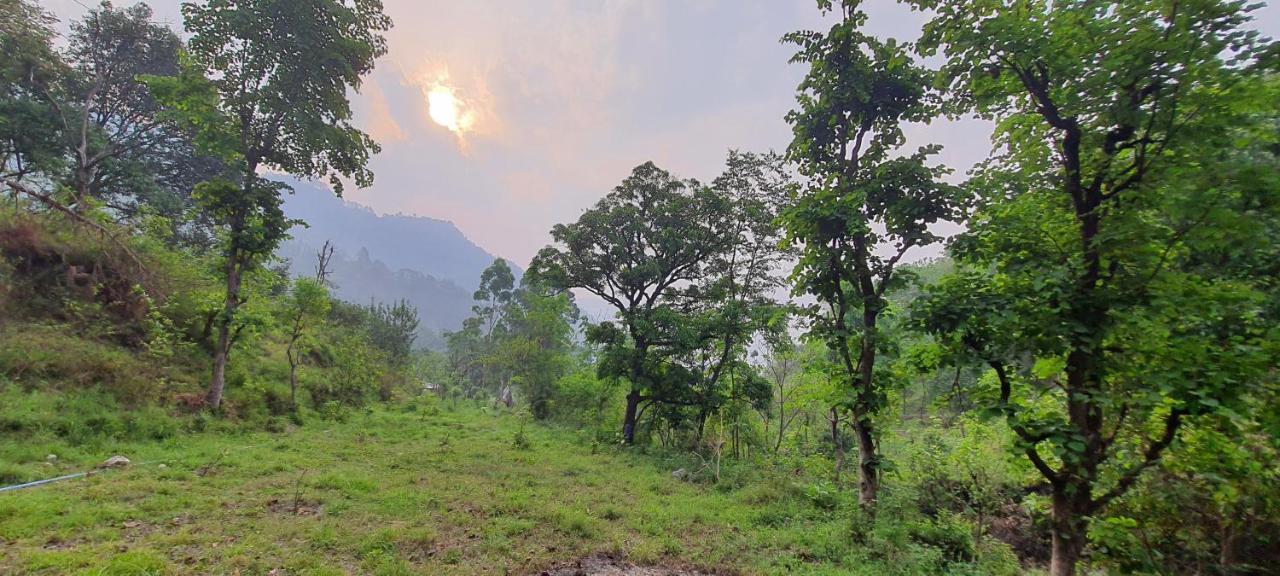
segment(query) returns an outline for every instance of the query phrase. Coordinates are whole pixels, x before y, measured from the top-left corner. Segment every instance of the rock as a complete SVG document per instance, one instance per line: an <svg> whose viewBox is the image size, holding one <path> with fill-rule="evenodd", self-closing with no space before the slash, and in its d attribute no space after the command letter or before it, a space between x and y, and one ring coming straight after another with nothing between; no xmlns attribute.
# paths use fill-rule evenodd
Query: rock
<svg viewBox="0 0 1280 576"><path fill-rule="evenodd" d="M162 463L158 465L159 470L160 469L167 469L168 466L166 464Z"/></svg>
<svg viewBox="0 0 1280 576"><path fill-rule="evenodd" d="M55 454L48 454L45 459L47 463L53 463L57 461L59 457Z"/></svg>
<svg viewBox="0 0 1280 576"><path fill-rule="evenodd" d="M117 455L109 458L98 466L101 468L116 468L127 467L132 462L127 458L121 455Z"/></svg>
<svg viewBox="0 0 1280 576"><path fill-rule="evenodd" d="M684 480L688 476L688 472L682 468L676 470L672 472L672 478L678 480Z"/></svg>

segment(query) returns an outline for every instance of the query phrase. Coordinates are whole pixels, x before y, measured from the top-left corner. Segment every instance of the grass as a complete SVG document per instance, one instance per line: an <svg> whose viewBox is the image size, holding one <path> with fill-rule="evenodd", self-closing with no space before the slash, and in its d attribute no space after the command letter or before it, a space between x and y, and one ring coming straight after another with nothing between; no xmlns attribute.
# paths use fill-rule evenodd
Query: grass
<svg viewBox="0 0 1280 576"><path fill-rule="evenodd" d="M532 573L558 562L597 553L621 554L638 563L669 563L741 572L846 573L824 565L795 533L838 531L839 520L807 519L760 523L758 507L747 502L752 496L676 480L653 458L621 451L595 453L565 430L526 426L527 449L512 442L519 424L514 418L469 409L426 412L393 408L354 413L344 422L316 420L280 433L183 433L160 440L103 442L76 450L50 439L0 451L13 466L36 466L50 476L85 468L118 452L136 462L128 469L107 471L82 479L0 494L0 573L60 574L265 573L280 567L290 574L469 574ZM43 463L45 450L65 450L54 463Z"/></svg>

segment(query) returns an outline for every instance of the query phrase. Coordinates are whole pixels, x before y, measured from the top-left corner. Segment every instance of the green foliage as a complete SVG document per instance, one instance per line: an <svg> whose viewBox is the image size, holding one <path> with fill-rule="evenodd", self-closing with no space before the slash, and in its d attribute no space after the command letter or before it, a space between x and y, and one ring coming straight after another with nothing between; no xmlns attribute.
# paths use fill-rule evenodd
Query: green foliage
<svg viewBox="0 0 1280 576"><path fill-rule="evenodd" d="M4 55L0 70L0 177L19 179L29 172L59 173L65 168L63 125L57 114L57 95L61 93L69 68L53 48L55 19L39 5L26 0L4 0L0 5L0 54Z"/></svg>
<svg viewBox="0 0 1280 576"><path fill-rule="evenodd" d="M1052 487L1056 574L1070 574L1082 549L1088 520L1125 492L1175 443L1184 424L1202 416L1238 413L1251 388L1268 383L1274 348L1274 272L1260 262L1276 250L1270 239L1229 248L1220 242L1249 230L1273 229L1277 218L1275 167L1275 50L1245 26L1249 9L1242 2L1216 1L1187 4L1152 1L1066 4L1034 1L1011 11L986 2L919 1L912 4L934 12L921 42L922 52L946 60L942 77L959 110L972 111L997 122L997 153L977 170L969 184L978 205L967 232L951 246L961 270L931 291L920 309L924 325L956 355L991 366L998 390L983 403L1009 423L1026 455ZM1224 182L1224 173L1244 176Z"/></svg>
<svg viewBox="0 0 1280 576"><path fill-rule="evenodd" d="M879 328L887 291L903 284L903 274L895 268L908 250L940 240L928 227L938 222L959 220L962 200L956 189L939 181L947 169L928 166L929 157L940 151L936 144L923 147L913 154L896 154L905 141L900 124L907 122L926 122L935 115L928 72L914 64L905 48L892 39L884 41L862 32L867 20L858 0L839 2L840 19L826 34L806 31L788 34L784 39L800 48L791 62L809 65L797 97L799 108L786 115L795 135L787 156L807 179L804 191L794 197L781 217L788 243L801 247L792 276L794 294L813 296L818 303L807 308L812 336L825 342L837 357L836 367L848 386L848 399L841 408L851 410L859 443L863 503L874 503L879 478L873 418L884 409L890 384L877 377L876 356L892 342ZM825 10L832 10L832 2L820 2Z"/></svg>
<svg viewBox="0 0 1280 576"><path fill-rule="evenodd" d="M332 369L322 378L309 380L306 385L310 393L313 406L318 409L331 402L353 406L360 406L378 392L383 369L379 363L381 356L377 349L355 336L349 336L336 340L324 350L324 364Z"/></svg>
<svg viewBox="0 0 1280 576"><path fill-rule="evenodd" d="M574 223L557 225L551 232L557 244L540 250L528 273L533 283L565 290L578 287L602 298L616 310L619 326L607 321L587 330L588 341L603 348L598 373L601 378L625 380L629 385L622 432L625 442L634 443L641 403L650 404L670 427L691 423L701 432L707 420L731 396L743 396L726 386L731 374L747 374L753 369L742 360L752 335L763 329L773 304L770 291L780 285L772 270L780 257L777 250L776 209L789 184L778 156L731 153L726 172L709 187L692 180L682 180L648 162L635 168L627 179ZM743 382L759 382L747 376Z"/></svg>

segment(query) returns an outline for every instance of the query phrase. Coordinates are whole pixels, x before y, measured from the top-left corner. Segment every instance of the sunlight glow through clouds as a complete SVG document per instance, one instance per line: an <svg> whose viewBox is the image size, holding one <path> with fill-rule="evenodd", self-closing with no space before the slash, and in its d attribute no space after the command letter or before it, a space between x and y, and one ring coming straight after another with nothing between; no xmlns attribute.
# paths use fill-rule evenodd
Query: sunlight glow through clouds
<svg viewBox="0 0 1280 576"><path fill-rule="evenodd" d="M420 90L427 119L453 134L461 151L466 152L469 146L468 136L491 133L496 126L491 99L486 91L482 77L478 75L469 82L456 80L447 66L437 65L422 65L418 72L406 76Z"/></svg>
<svg viewBox="0 0 1280 576"><path fill-rule="evenodd" d="M460 137L470 130L474 123L475 117L474 113L466 109L465 105L455 94L453 89L443 84L436 84L426 91L426 95L429 115L433 121L453 132Z"/></svg>

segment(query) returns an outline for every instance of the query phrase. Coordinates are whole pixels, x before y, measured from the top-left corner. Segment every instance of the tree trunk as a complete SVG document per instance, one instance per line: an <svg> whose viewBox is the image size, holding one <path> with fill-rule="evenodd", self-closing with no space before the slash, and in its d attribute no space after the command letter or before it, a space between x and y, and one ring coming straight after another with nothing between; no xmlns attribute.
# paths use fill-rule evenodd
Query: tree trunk
<svg viewBox="0 0 1280 576"><path fill-rule="evenodd" d="M834 406L831 410L830 424L831 422L831 436L835 452L834 483L837 489L840 489L841 474L844 462L844 454L843 445L839 437L839 426L840 420L838 411Z"/></svg>
<svg viewBox="0 0 1280 576"><path fill-rule="evenodd" d="M218 338L214 350L212 379L206 397L206 406L211 409L216 410L220 408L225 384L225 369L232 343L232 335L231 328L235 313L240 303L241 273L241 268L238 263L240 256L238 252L233 251L228 258L226 293L224 303L223 317L218 328Z"/></svg>
<svg viewBox="0 0 1280 576"><path fill-rule="evenodd" d="M878 467L872 425L868 416L860 416L856 414L853 425L858 443L859 455L859 503L864 509L868 509L875 504L879 486Z"/></svg>
<svg viewBox="0 0 1280 576"><path fill-rule="evenodd" d="M290 366L290 399L292 409L296 412L298 407L296 398L297 386L297 370L298 362L294 352L295 341L291 341L287 351L287 355Z"/></svg>
<svg viewBox="0 0 1280 576"><path fill-rule="evenodd" d="M627 401L623 425L623 439L625 444L630 445L634 445L637 411L641 398L639 391L633 388L627 396Z"/></svg>
<svg viewBox="0 0 1280 576"><path fill-rule="evenodd" d="M784 390L780 385L779 390L779 419L777 441L775 447L775 453L780 452L781 443L783 443L786 425L785 410L785 397Z"/></svg>
<svg viewBox="0 0 1280 576"><path fill-rule="evenodd" d="M206 394L205 403L208 408L215 410L220 409L225 382L225 369L227 361L227 353L225 350L223 342L226 340L225 329L220 329L218 348L214 351L212 378L209 389Z"/></svg>
<svg viewBox="0 0 1280 576"><path fill-rule="evenodd" d="M1062 494L1054 494L1053 519L1051 527L1052 541L1052 553L1050 567L1050 576L1074 576L1076 566L1086 544L1087 526L1083 512L1076 509L1078 498ZM1072 489L1083 489L1088 495L1088 487L1065 487L1054 492L1065 492Z"/></svg>
<svg viewBox="0 0 1280 576"><path fill-rule="evenodd" d="M876 357L876 350L878 310L878 295L875 303L864 303L863 321L864 329L858 367L857 399L853 413L853 425L857 438L859 453L859 505L868 512L875 504L879 488L878 461L872 419L875 396L873 380Z"/></svg>

